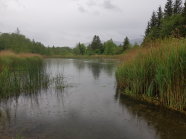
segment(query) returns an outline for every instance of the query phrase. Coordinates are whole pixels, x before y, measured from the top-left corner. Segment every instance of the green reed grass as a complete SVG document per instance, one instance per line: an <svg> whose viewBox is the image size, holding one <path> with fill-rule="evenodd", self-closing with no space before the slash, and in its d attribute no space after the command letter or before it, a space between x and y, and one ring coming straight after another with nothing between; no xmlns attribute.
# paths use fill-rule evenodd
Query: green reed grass
<svg viewBox="0 0 186 139"><path fill-rule="evenodd" d="M153 47L148 49L141 48L147 53L140 54L134 59L119 66L116 72L116 76L118 85L118 87L124 90L123 92L127 94L136 96L141 97L139 96L144 96L148 98L155 99L161 104L167 107L177 110L183 110L186 106L186 39L169 39L165 40L159 40L159 42L154 43Z"/></svg>
<svg viewBox="0 0 186 139"><path fill-rule="evenodd" d="M0 97L6 98L14 95L18 95L22 92L35 92L44 87L47 87L48 85L49 80L45 73L42 60L40 57L24 57L6 56L1 56L0 59Z"/></svg>

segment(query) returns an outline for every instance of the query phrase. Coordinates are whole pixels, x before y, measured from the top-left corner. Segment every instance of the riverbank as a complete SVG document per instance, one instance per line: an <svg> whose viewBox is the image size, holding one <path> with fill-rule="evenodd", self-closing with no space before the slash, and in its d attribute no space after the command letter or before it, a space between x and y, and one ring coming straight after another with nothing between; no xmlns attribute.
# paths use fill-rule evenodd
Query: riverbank
<svg viewBox="0 0 186 139"><path fill-rule="evenodd" d="M164 40L159 40L149 43L140 48L135 49L128 52L130 53L126 53L126 61L124 57L122 64L118 68L116 72L116 77L119 90L122 89L122 93L124 94L140 100L155 104L156 105L166 107L173 110L179 111L185 113L186 107L186 74L186 39L168 39Z"/></svg>

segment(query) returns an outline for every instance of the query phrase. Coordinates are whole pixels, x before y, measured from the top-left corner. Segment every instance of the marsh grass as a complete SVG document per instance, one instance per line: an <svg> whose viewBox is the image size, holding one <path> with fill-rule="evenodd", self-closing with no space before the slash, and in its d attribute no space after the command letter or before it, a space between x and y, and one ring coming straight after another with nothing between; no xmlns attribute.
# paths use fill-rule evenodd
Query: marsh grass
<svg viewBox="0 0 186 139"><path fill-rule="evenodd" d="M25 93L27 94L40 92L43 89L47 89L50 87L62 92L68 85L64 78L63 74L59 74L54 77L50 78L49 74L46 73L44 63L42 58L40 55L30 54L16 54L10 51L2 51L4 52L0 52L0 98L8 98L12 96L17 96L24 92Z"/></svg>
<svg viewBox="0 0 186 139"><path fill-rule="evenodd" d="M39 88L40 89L48 86L48 81L49 83L48 77L47 77L43 68L43 64L42 59L40 56L29 54L16 54L8 51L6 52L0 52L0 96L1 98L5 98L9 97L13 95L18 95L22 92L28 92L26 93L33 92L37 92Z"/></svg>
<svg viewBox="0 0 186 139"><path fill-rule="evenodd" d="M155 42L148 44L141 48L139 48L133 53L131 49L132 56L128 59L120 66L118 68L116 72L116 76L118 85L118 87L124 89L123 93L134 96L141 97L149 100L153 102L154 100L160 104L173 109L183 111L186 106L186 39L169 39L165 40L159 40Z"/></svg>

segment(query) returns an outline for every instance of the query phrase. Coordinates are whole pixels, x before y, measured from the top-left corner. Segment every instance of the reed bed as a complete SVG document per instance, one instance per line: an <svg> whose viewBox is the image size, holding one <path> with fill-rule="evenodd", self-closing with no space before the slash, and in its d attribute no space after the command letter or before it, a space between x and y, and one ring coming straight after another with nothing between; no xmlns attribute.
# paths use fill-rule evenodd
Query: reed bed
<svg viewBox="0 0 186 139"><path fill-rule="evenodd" d="M0 98L9 98L7 97L18 95L22 92L35 92L42 88L43 87L47 87L48 85L48 79L44 72L42 59L41 56L37 55L29 54L16 54L10 51L3 51L5 52L0 52Z"/></svg>
<svg viewBox="0 0 186 139"><path fill-rule="evenodd" d="M116 76L118 87L123 90L122 93L132 96L142 98L151 102L156 103L175 110L184 111L186 107L186 39L167 39L165 40L158 40L152 43L146 44L142 48L138 48L134 50L130 50L130 52L123 56L123 63L118 68L116 72Z"/></svg>

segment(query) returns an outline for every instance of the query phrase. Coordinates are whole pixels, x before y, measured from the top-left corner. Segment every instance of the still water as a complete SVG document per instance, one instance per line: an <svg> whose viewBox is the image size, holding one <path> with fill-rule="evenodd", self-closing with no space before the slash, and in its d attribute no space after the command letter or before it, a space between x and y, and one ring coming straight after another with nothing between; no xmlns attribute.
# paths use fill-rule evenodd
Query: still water
<svg viewBox="0 0 186 139"><path fill-rule="evenodd" d="M25 94L6 100L1 100L0 109L0 139L162 139L186 139L186 123L184 119L176 115L153 108L150 108L144 105L136 103L121 96L117 93L115 75L114 73L116 69L117 63L116 61L106 60L85 60L63 59L46 59L44 66L46 74L51 78L63 75L63 81L66 86L65 88L56 88L52 85L44 89L40 89L35 93L27 95Z"/></svg>

